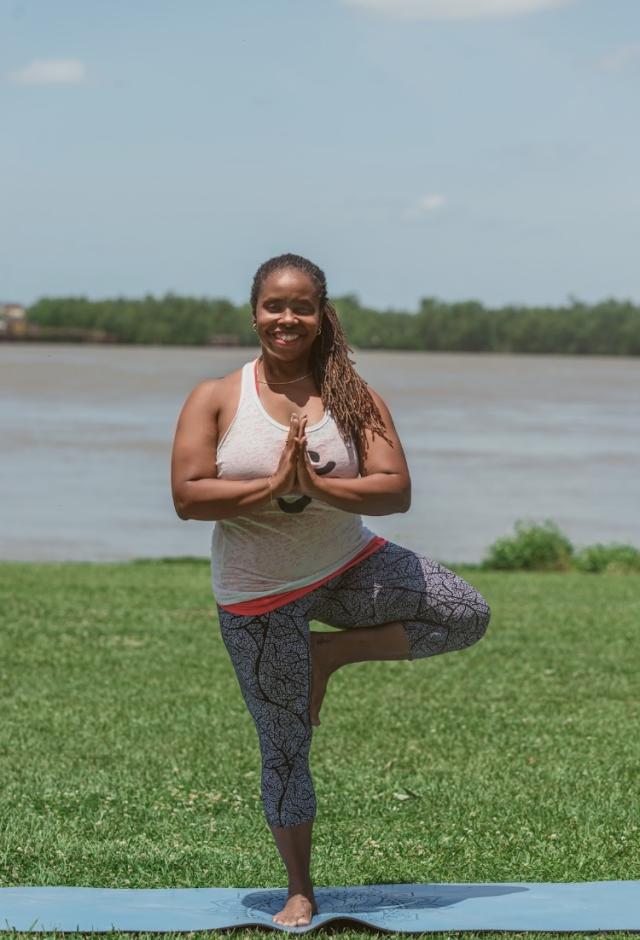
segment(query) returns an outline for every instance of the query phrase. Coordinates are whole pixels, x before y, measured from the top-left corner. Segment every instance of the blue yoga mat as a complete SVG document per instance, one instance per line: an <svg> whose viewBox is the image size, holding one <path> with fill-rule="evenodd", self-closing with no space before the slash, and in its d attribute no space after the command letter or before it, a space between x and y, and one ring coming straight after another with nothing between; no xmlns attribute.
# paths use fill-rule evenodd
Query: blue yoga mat
<svg viewBox="0 0 640 940"><path fill-rule="evenodd" d="M429 931L492 930L499 931L640 931L640 881L606 881L579 883L384 884L341 887L318 887L314 889L319 912L307 926L287 927L273 923L272 915L283 908L287 891L283 888L201 888L123 889L83 887L28 887L0 888L0 929L32 932L189 931L257 925L303 933L337 920L344 919L387 931L414 933Z"/></svg>

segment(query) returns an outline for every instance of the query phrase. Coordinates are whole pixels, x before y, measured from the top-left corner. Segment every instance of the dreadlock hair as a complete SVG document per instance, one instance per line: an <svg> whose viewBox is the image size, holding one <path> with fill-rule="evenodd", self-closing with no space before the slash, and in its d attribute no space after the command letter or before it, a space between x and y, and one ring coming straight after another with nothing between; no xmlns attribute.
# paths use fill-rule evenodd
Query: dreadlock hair
<svg viewBox="0 0 640 940"><path fill-rule="evenodd" d="M369 429L373 436L377 434L393 446L385 431L383 419L364 380L355 370L353 361L348 356L354 351L349 347L335 308L328 300L325 273L309 260L297 254L285 253L265 261L258 269L254 277L251 292L251 308L255 319L259 293L265 279L273 272L294 269L307 275L313 282L317 292L321 314L321 331L312 345L310 358L312 374L318 386L324 407L329 410L346 445L352 437L356 446L360 468L362 468L368 447L364 430Z"/></svg>

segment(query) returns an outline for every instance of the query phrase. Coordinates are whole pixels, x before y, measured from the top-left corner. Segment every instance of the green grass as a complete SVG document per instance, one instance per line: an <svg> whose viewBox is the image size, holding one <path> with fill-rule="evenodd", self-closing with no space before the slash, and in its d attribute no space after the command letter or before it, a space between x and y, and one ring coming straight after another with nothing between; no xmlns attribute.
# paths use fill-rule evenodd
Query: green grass
<svg viewBox="0 0 640 940"><path fill-rule="evenodd" d="M638 638L640 599L636 578L568 573L508 573L456 567L490 602L493 616L485 639L468 650L423 660L350 664L332 677L312 745L311 764L318 802L312 873L316 886L406 882L581 881L640 878L640 734L640 645ZM0 564L0 774L0 886L73 885L111 887L286 886L286 875L261 808L258 740L219 631L206 563L193 559L183 563ZM371 936L372 930L340 929L345 938ZM231 936L255 936L255 930L233 930Z"/></svg>

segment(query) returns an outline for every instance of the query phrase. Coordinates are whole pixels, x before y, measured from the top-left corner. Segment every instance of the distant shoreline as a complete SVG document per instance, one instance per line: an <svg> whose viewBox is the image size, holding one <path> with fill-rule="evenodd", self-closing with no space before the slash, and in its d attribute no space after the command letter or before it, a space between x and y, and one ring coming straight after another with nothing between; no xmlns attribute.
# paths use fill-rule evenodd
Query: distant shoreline
<svg viewBox="0 0 640 940"><path fill-rule="evenodd" d="M56 337L32 336L7 336L0 333L0 343L9 346L32 346L38 344L50 346L60 346L64 345L159 349L201 349L252 350L257 353L261 347L255 344L225 343L171 343L122 341L117 339ZM372 353L407 353L429 355L474 355L517 357L557 357L586 359L590 358L599 359L610 358L618 360L637 359L640 353L618 353L609 351L597 352L579 352L536 350L501 350L483 349L479 350L461 349L423 349L388 347L367 347L349 343L349 348L355 353L361 352Z"/></svg>
<svg viewBox="0 0 640 940"><path fill-rule="evenodd" d="M331 299L348 344L352 349L445 352L484 352L589 355L640 356L640 306L629 300L608 299L589 305L574 297L561 307L510 305L492 309L475 300L449 303L430 297L421 299L416 313L392 309L379 310L363 306L354 294ZM119 298L95 301L82 297L44 297L27 309L18 304L5 304L0 311L0 338L12 341L68 342L233 348L257 346L249 304L237 305L223 298L199 298L169 294L161 297L148 296L138 299Z"/></svg>

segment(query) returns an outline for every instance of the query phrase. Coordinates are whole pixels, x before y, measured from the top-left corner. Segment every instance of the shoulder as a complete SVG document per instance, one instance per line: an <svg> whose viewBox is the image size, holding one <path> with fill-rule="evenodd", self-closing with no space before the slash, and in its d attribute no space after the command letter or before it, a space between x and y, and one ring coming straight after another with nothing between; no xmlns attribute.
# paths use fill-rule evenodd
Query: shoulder
<svg viewBox="0 0 640 940"><path fill-rule="evenodd" d="M383 397L371 386L367 383L367 389L385 422L391 421L391 413Z"/></svg>
<svg viewBox="0 0 640 940"><path fill-rule="evenodd" d="M191 395L204 400L208 399L213 400L224 397L241 384L242 374L244 366L243 366L221 377L209 378L201 380L192 390Z"/></svg>
<svg viewBox="0 0 640 940"><path fill-rule="evenodd" d="M381 395L370 385L366 382L368 392L370 393L376 405L380 406L381 404L387 407Z"/></svg>
<svg viewBox="0 0 640 940"><path fill-rule="evenodd" d="M243 366L221 377L203 379L193 388L187 397L185 404L193 408L211 413L217 413L222 405L240 388Z"/></svg>

